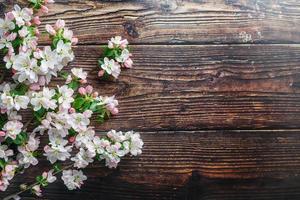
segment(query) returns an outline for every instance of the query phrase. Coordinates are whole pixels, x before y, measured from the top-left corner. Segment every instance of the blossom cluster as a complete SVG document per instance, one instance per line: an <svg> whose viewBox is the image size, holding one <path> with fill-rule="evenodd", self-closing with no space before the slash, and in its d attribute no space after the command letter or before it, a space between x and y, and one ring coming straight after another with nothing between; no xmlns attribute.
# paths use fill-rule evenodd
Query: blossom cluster
<svg viewBox="0 0 300 200"><path fill-rule="evenodd" d="M102 123L113 115L118 114L118 102L114 97L100 96L88 82L87 73L80 68L73 68L69 71L62 70L75 58L72 48L79 40L73 36L72 31L67 28L63 20L57 20L54 26L46 25L46 30L51 40L51 45L40 49L38 43L39 32L38 27L41 23L39 17L41 13L49 12L46 3L53 3L53 0L29 0L31 7L21 9L18 5L14 5L14 10L5 14L5 18L0 20L0 47L5 55L4 58L5 66L2 70L11 75L12 79L6 81L0 80L0 130L0 190L5 191L14 177L25 169L38 164L40 156L45 156L53 168L36 177L36 183L31 186L22 185L22 191L30 190L38 196L42 195L42 188L55 181L57 173L62 173L62 179L69 190L79 188L87 178L81 170L94 161L104 162L107 167L115 169L123 156L127 155L137 156L142 153L143 142L139 134L132 131L125 132L110 130L105 136L99 137L91 125L92 118L96 118L97 122ZM117 36L109 42L103 63L102 69L116 78L119 74L113 67L117 65L131 68L132 63L128 49L128 42ZM52 78L58 76L65 78L65 84L54 87L47 86ZM31 110L33 117L29 122L23 123L22 110ZM48 135L48 143L41 148L40 135ZM28 126L33 123L35 127L32 131L28 131ZM65 161L71 162L71 166L63 166ZM113 58L108 56L108 52L115 52ZM106 62L113 63L106 66ZM20 198L13 195L12 198Z"/></svg>
<svg viewBox="0 0 300 200"><path fill-rule="evenodd" d="M129 51L128 43L127 39L122 39L122 37L121 36L117 36L112 38L108 41L108 45L104 50L104 54L103 58L100 58L98 62L99 63L100 71L98 72L98 76L104 79L108 78L110 76L114 77L116 80L119 76L121 71L122 66L124 68L132 68L133 62L131 58L132 54Z"/></svg>

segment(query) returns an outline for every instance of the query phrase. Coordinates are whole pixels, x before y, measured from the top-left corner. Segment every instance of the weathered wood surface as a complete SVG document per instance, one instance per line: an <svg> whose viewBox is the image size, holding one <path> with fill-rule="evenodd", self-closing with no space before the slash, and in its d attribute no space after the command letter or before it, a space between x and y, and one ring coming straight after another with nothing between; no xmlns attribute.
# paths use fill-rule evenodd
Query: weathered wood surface
<svg viewBox="0 0 300 200"><path fill-rule="evenodd" d="M115 2L105 1L58 0L51 6L49 14L42 18L43 24L52 23L59 18L65 19L68 25L80 39L80 45L75 49L76 59L71 65L85 68L91 74L90 80L99 94L116 95L120 102L120 114L96 129L102 131L112 128L120 130L139 130L145 142L144 154L138 158L126 158L117 170L108 170L99 164L90 166L85 172L89 177L82 190L70 192L66 190L62 183L53 184L44 190L44 197L39 199L51 200L114 199L203 199L207 200L290 199L300 199L300 79L300 2L296 0L223 0L202 1L148 0ZM101 53L100 45L113 35L122 35L129 39L132 44L135 66L132 70L123 71L118 81L107 83L96 80L94 68ZM50 166L44 159L39 166L26 171L24 176L19 176L11 186L8 192L0 194L0 198L6 194L16 190L20 183L34 180L34 176ZM0 7L2 11L8 8L18 1L0 1ZM24 199L29 200L35 199L27 193ZM55 80L51 86L61 83L61 80ZM46 44L47 40L43 38L41 42Z"/></svg>
<svg viewBox="0 0 300 200"><path fill-rule="evenodd" d="M244 129L281 128L300 128L300 65L300 45L294 45L206 45L196 46L174 45L170 46L160 45L141 45L132 47L135 63L134 69L123 71L118 81L106 83L97 80L97 72L92 69L97 63L97 58L102 54L98 46L81 46L76 48L76 61L71 64L72 67L79 66L90 72L90 79L100 94L111 95L115 94L120 101L120 114L100 127L106 129L114 128L119 129L156 130L178 130L221 129L233 129L240 128ZM53 81L53 85L58 83Z"/></svg>
<svg viewBox="0 0 300 200"><path fill-rule="evenodd" d="M49 23L53 23L59 18L65 19L68 25L77 35L81 44L86 44L105 43L113 35L121 35L127 37L132 43L241 43L300 43L300 2L296 0L212 0L208 1L158 0L112 1L70 0L58 0L55 4L50 7L50 13L42 18L44 24ZM9 0L5 0L1 7L9 6L16 2L26 2L26 0L21 0L15 1Z"/></svg>
<svg viewBox="0 0 300 200"><path fill-rule="evenodd" d="M73 199L76 193L76 199L129 199L190 199L188 197L198 197L193 199L228 199L232 200L241 199L280 199L285 196L289 199L296 199L300 197L299 189L300 157L300 134L299 130L281 131L190 131L142 132L145 145L143 155L139 158L125 158L117 170L107 170L99 164L94 164L84 171L91 177L81 191L68 193L61 183L51 185L45 192L45 199ZM30 175L47 169L48 163L44 160L40 166L28 169L24 176L19 177L15 182L33 181L34 177ZM15 190L16 184L9 191Z"/></svg>

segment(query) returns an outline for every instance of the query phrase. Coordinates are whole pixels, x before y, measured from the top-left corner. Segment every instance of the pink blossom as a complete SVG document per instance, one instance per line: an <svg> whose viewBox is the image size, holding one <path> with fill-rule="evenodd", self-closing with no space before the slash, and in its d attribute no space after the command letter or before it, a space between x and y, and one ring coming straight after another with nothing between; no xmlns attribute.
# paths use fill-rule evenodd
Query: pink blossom
<svg viewBox="0 0 300 200"><path fill-rule="evenodd" d="M25 26L31 26L32 24L32 23L28 21L29 22L24 23L27 25Z"/></svg>
<svg viewBox="0 0 300 200"><path fill-rule="evenodd" d="M9 12L5 14L5 19L11 21L15 19L14 14L11 12Z"/></svg>
<svg viewBox="0 0 300 200"><path fill-rule="evenodd" d="M75 109L71 107L68 111L69 111L70 114L75 113L77 111Z"/></svg>
<svg viewBox="0 0 300 200"><path fill-rule="evenodd" d="M36 84L31 84L30 86L30 90L35 91L41 90L40 89L40 85L35 83Z"/></svg>
<svg viewBox="0 0 300 200"><path fill-rule="evenodd" d="M82 87L81 86L78 90L79 94L84 95L86 95L86 89Z"/></svg>
<svg viewBox="0 0 300 200"><path fill-rule="evenodd" d="M87 94L91 94L93 91L93 87L91 85L87 85L89 86L86 86L86 89L85 87Z"/></svg>
<svg viewBox="0 0 300 200"><path fill-rule="evenodd" d="M98 92L94 92L92 95L93 98L95 98L99 96L99 93Z"/></svg>
<svg viewBox="0 0 300 200"><path fill-rule="evenodd" d="M72 45L76 45L78 42L78 38L75 38L75 37L71 39Z"/></svg>
<svg viewBox="0 0 300 200"><path fill-rule="evenodd" d="M7 134L3 131L0 131L0 136L3 137Z"/></svg>
<svg viewBox="0 0 300 200"><path fill-rule="evenodd" d="M125 49L127 47L128 43L127 39L123 39L125 40L121 40L120 44L120 48Z"/></svg>
<svg viewBox="0 0 300 200"><path fill-rule="evenodd" d="M132 68L133 62L131 58L129 58L124 62L124 66L127 68Z"/></svg>
<svg viewBox="0 0 300 200"><path fill-rule="evenodd" d="M35 25L39 26L41 23L39 16L35 16L32 21Z"/></svg>
<svg viewBox="0 0 300 200"><path fill-rule="evenodd" d="M17 35L16 33L12 33L8 35L6 39L9 41L12 41L16 39Z"/></svg>
<svg viewBox="0 0 300 200"><path fill-rule="evenodd" d="M112 115L117 115L119 112L118 108L116 107L115 107L111 110L110 111Z"/></svg>
<svg viewBox="0 0 300 200"><path fill-rule="evenodd" d="M98 77L102 77L104 75L105 71L104 70L100 70L98 73Z"/></svg>
<svg viewBox="0 0 300 200"><path fill-rule="evenodd" d="M44 13L48 13L49 11L49 10L46 6L42 5L41 8L41 12Z"/></svg>
<svg viewBox="0 0 300 200"><path fill-rule="evenodd" d="M46 31L51 35L56 35L56 32L52 26L47 24L46 27Z"/></svg>
<svg viewBox="0 0 300 200"><path fill-rule="evenodd" d="M70 143L74 143L76 139L77 138L73 136L68 139L68 140Z"/></svg>
<svg viewBox="0 0 300 200"><path fill-rule="evenodd" d="M1 110L1 114L3 114L7 112L7 109L5 108L1 108L0 112Z"/></svg>
<svg viewBox="0 0 300 200"><path fill-rule="evenodd" d="M61 29L65 27L65 21L60 19L58 20L57 20L55 24L54 29L57 30Z"/></svg>
<svg viewBox="0 0 300 200"><path fill-rule="evenodd" d="M46 80L45 76L40 76L38 82L40 86L44 86L46 84Z"/></svg>
<svg viewBox="0 0 300 200"><path fill-rule="evenodd" d="M35 34L36 36L40 36L40 32L38 28L35 29Z"/></svg>

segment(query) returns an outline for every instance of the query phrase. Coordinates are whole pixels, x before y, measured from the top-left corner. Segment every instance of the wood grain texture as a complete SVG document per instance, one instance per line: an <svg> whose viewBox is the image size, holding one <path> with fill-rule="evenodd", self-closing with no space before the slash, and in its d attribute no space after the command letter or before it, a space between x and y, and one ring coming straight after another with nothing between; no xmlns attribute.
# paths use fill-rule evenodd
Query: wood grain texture
<svg viewBox="0 0 300 200"><path fill-rule="evenodd" d="M91 44L106 43L108 39L114 35L121 35L126 37L133 43L169 43L173 44L192 43L300 43L300 3L296 0L218 0L205 1L159 0L149 0L123 1L119 2L113 1L106 1L58 0L55 4L51 6L49 14L42 18L43 24L50 23L54 23L57 19L61 18L66 20L67 24L77 35L81 44ZM2 5L3 7L17 3L24 2L24 0L6 1Z"/></svg>
<svg viewBox="0 0 300 200"><path fill-rule="evenodd" d="M300 157L300 134L299 130L281 131L188 131L142 132L141 135L145 142L145 147L142 155L138 158L127 158L123 160L117 170L108 170L99 164L94 164L84 171L89 177L82 191L68 192L61 183L52 185L44 191L44 199L130 199L228 199L232 200L241 199L281 199L285 197L289 199L296 199L300 197L299 189ZM42 161L39 167L28 169L25 174L17 178L9 191L15 190L18 183L35 180L32 174L40 173L47 168L46 161Z"/></svg>
<svg viewBox="0 0 300 200"><path fill-rule="evenodd" d="M103 95L115 95L120 101L120 114L99 127L105 130L112 128L126 130L130 129L141 130L184 130L207 129L238 129L295 128L299 128L300 122L300 85L299 81L300 65L300 45L219 45L189 46L141 45L132 47L135 65L133 69L122 71L120 78L117 82L102 82L97 79L97 73L94 69L97 64L97 59L102 53L99 46L78 46L75 51L76 59L70 66L75 67L81 67L90 72L89 80L98 92ZM60 83L60 81L53 81L53 86Z"/></svg>

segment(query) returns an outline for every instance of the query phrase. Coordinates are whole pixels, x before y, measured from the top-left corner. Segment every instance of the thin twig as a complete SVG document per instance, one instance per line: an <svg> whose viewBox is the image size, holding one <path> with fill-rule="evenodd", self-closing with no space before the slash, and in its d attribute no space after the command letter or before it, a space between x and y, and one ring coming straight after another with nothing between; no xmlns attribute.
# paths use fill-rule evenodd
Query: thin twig
<svg viewBox="0 0 300 200"><path fill-rule="evenodd" d="M20 191L8 196L3 199L4 200L9 200L15 197L16 196L21 194L33 188L35 186L40 184L37 182L36 182L32 184L27 187L26 188L26 189ZM68 165L64 167L60 170L54 173L53 172L53 176L54 176L60 173L64 170L69 169L74 166L73 165L73 164L69 165Z"/></svg>

